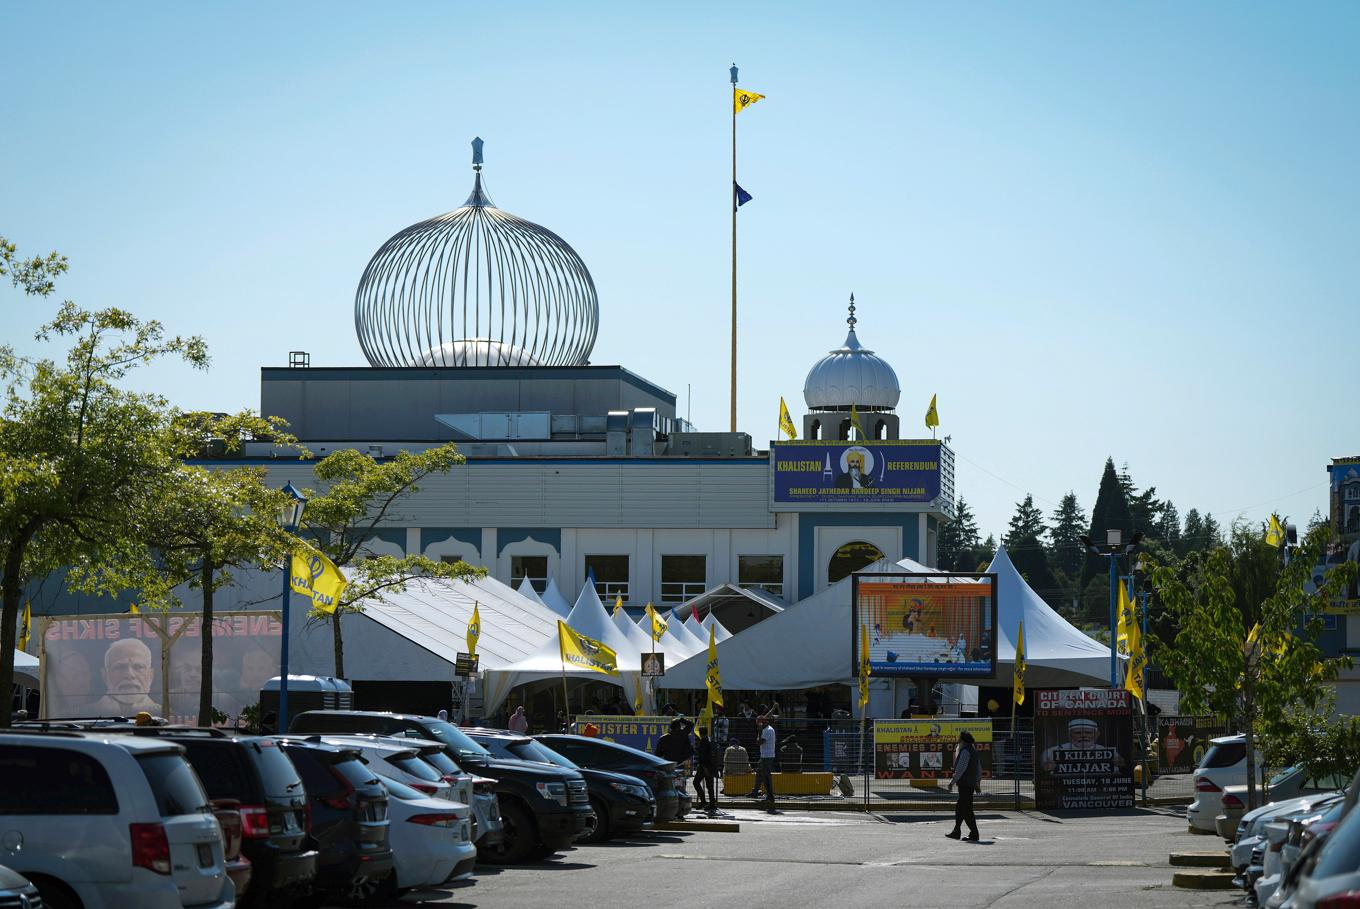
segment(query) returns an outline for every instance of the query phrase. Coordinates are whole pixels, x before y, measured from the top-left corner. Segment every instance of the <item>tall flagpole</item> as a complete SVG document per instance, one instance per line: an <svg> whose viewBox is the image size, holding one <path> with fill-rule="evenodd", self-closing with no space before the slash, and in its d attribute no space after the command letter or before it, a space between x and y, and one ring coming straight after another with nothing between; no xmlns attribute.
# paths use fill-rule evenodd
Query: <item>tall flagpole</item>
<svg viewBox="0 0 1360 909"><path fill-rule="evenodd" d="M738 79L738 68L734 62L730 69L731 82L733 90L731 94L732 112L732 175L730 193L732 216L732 258L731 269L732 281L731 292L732 296L731 309L731 363L730 432L737 432L737 223L736 176L736 115L735 92Z"/></svg>

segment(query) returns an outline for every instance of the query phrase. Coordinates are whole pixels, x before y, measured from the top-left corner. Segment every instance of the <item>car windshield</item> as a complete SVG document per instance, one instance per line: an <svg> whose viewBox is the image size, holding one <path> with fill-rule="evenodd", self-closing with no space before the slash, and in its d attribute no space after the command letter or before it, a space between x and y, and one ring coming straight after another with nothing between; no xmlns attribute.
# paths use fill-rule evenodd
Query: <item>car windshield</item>
<svg viewBox="0 0 1360 909"><path fill-rule="evenodd" d="M385 756L388 763L415 778L427 782L442 782L442 776L429 764L422 760L415 753L394 753Z"/></svg>
<svg viewBox="0 0 1360 909"><path fill-rule="evenodd" d="M453 747L460 756L469 756L488 760L491 756L490 752L469 737L461 730L449 723L437 720L425 720L422 724L426 732L432 737Z"/></svg>
<svg viewBox="0 0 1360 909"><path fill-rule="evenodd" d="M1289 781L1296 773L1300 772L1300 768L1296 767L1290 767L1281 771L1270 779L1269 784L1272 787L1281 785Z"/></svg>
<svg viewBox="0 0 1360 909"><path fill-rule="evenodd" d="M421 759L444 775L456 775L461 773L461 769L445 752L432 750L420 754Z"/></svg>
<svg viewBox="0 0 1360 909"><path fill-rule="evenodd" d="M580 770L579 766L564 756L532 739L523 739L507 743L507 750L515 757L522 760L553 764L571 769Z"/></svg>
<svg viewBox="0 0 1360 909"><path fill-rule="evenodd" d="M409 786L383 774L377 774L378 778L391 796L404 801L408 801L426 798L426 795Z"/></svg>
<svg viewBox="0 0 1360 909"><path fill-rule="evenodd" d="M1352 873L1360 863L1360 811L1352 811L1336 828L1318 853L1315 865L1310 874L1314 879L1321 879L1340 874Z"/></svg>
<svg viewBox="0 0 1360 909"><path fill-rule="evenodd" d="M152 789L162 818L210 811L208 798L197 776L185 758L179 753L138 756L137 761Z"/></svg>

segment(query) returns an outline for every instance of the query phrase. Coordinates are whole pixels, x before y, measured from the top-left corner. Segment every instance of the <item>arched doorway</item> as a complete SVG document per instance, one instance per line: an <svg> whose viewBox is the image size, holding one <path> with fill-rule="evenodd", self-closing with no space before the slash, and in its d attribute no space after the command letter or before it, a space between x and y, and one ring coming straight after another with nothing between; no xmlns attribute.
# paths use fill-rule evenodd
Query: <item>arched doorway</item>
<svg viewBox="0 0 1360 909"><path fill-rule="evenodd" d="M854 541L843 545L833 554L828 565L828 582L833 584L870 564L886 557L877 547L864 541Z"/></svg>

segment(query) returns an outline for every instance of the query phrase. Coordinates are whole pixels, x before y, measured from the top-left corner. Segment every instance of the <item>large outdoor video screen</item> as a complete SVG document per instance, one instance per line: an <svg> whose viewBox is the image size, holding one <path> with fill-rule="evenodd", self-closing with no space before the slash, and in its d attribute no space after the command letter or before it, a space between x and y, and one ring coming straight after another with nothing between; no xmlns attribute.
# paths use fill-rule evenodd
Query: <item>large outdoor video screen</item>
<svg viewBox="0 0 1360 909"><path fill-rule="evenodd" d="M904 573L898 574L854 574L852 588L854 625L852 673L858 675L861 625L868 634L871 676L922 677L987 678L995 676L996 642L996 574L971 574Z"/></svg>

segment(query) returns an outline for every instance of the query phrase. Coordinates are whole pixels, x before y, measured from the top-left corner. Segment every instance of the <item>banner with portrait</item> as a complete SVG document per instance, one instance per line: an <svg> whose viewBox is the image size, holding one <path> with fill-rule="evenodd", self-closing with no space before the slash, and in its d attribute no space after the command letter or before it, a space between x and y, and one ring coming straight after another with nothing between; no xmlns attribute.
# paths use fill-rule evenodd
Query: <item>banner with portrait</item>
<svg viewBox="0 0 1360 909"><path fill-rule="evenodd" d="M56 616L45 619L41 635L42 715L47 719L108 716L134 717L142 710L176 723L197 724L202 677L202 616L186 613L147 613L85 616ZM281 623L278 611L222 612L213 617L212 706L232 724L246 706L257 704L263 683L279 674Z"/></svg>
<svg viewBox="0 0 1360 909"><path fill-rule="evenodd" d="M804 440L772 443L770 455L773 475L773 502L787 505L822 503L854 504L865 503L926 503L938 498L941 490L941 443L936 440L876 440L834 441ZM866 423L872 419L869 413L861 417Z"/></svg>
<svg viewBox="0 0 1360 909"><path fill-rule="evenodd" d="M1163 774L1191 774L1210 746L1212 738L1231 734L1228 725L1222 719L1210 716L1180 716L1163 714L1157 718L1157 744L1159 772Z"/></svg>
<svg viewBox="0 0 1360 909"><path fill-rule="evenodd" d="M899 573L855 573L852 577L852 647L850 673L859 676L862 640L868 639L871 677L919 677L990 678L996 675L997 576L993 574Z"/></svg>
<svg viewBox="0 0 1360 909"><path fill-rule="evenodd" d="M1041 809L1104 809L1134 807L1133 775L1134 738L1130 692L1123 689L1077 689L1073 690L1039 690L1034 692L1034 773L1036 806Z"/></svg>
<svg viewBox="0 0 1360 909"><path fill-rule="evenodd" d="M982 779L992 778L993 729L991 720L950 720L934 718L919 720L875 720L873 727L875 779L924 779L947 780L952 776L954 755L960 732L967 731L974 737L976 752L981 761Z"/></svg>

